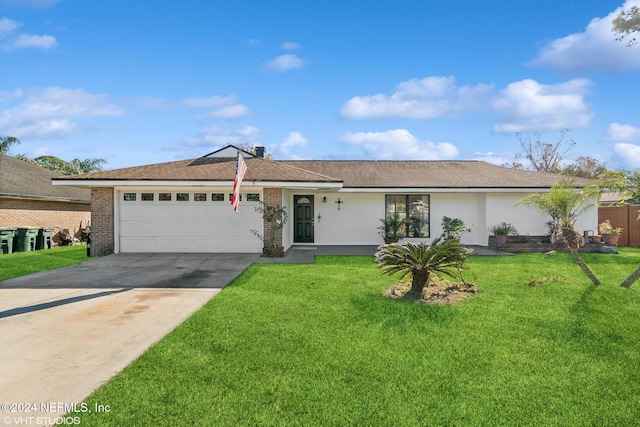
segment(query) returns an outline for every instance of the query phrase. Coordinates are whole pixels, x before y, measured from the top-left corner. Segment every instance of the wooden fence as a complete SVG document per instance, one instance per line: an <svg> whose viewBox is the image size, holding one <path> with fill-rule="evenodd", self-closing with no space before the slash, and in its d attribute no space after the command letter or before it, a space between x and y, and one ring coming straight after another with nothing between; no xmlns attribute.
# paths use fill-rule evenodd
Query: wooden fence
<svg viewBox="0 0 640 427"><path fill-rule="evenodd" d="M598 224L608 219L614 227L622 227L623 231L619 240L618 246L625 247L640 247L640 205L622 205L624 206L606 207L598 207Z"/></svg>

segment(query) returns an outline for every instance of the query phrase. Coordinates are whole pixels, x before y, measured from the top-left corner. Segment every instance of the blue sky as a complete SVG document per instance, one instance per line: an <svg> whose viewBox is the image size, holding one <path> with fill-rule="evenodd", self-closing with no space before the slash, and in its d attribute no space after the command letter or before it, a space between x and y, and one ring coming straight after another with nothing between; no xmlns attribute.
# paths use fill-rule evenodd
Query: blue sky
<svg viewBox="0 0 640 427"><path fill-rule="evenodd" d="M592 156L614 168L640 168L640 44L630 47L613 39L610 21L620 10L640 1L574 0L429 2L425 1L190 1L0 0L0 135L16 136L23 142L12 153L55 155L63 159L105 157L108 169L198 157L228 144L263 145L277 159L479 159L501 164L510 161L519 148L515 133L540 134L545 141L556 142L563 127L571 129L568 136L577 142L573 155Z"/></svg>

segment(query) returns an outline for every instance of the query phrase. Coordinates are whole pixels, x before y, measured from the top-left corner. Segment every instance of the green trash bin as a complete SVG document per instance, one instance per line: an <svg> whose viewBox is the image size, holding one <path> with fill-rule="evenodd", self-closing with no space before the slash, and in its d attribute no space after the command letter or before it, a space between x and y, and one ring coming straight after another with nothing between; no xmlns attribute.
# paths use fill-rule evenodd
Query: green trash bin
<svg viewBox="0 0 640 427"><path fill-rule="evenodd" d="M51 240L53 232L53 227L49 228L45 227L39 229L36 242L36 250L51 249L52 245L52 241Z"/></svg>
<svg viewBox="0 0 640 427"><path fill-rule="evenodd" d="M39 232L39 228L35 227L18 227L16 235L15 244L16 252L21 252L34 251L36 247L36 240Z"/></svg>
<svg viewBox="0 0 640 427"><path fill-rule="evenodd" d="M13 251L13 241L15 236L16 230L15 228L5 227L0 227L0 254L11 254Z"/></svg>

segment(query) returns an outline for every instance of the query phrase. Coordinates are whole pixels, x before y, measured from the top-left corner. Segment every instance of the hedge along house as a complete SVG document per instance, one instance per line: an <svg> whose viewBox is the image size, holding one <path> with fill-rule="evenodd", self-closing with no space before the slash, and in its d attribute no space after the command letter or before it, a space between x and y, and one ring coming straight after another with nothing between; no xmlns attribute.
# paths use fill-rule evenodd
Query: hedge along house
<svg viewBox="0 0 640 427"><path fill-rule="evenodd" d="M62 229L69 229L71 233L79 231L81 227L86 227L91 219L90 192L87 188L57 187L52 186L51 179L62 175L34 164L18 159L0 153L0 227L58 227Z"/></svg>
<svg viewBox="0 0 640 427"><path fill-rule="evenodd" d="M546 192L562 176L503 168L480 161L334 161L330 160L276 161L242 152L248 171L241 186L242 198L238 213L233 211L230 201L235 176L237 147L228 146L201 158L55 178L53 184L90 187L92 200L92 255L101 255L122 252L216 252L261 253L263 244L251 230L264 234L263 218L256 210L260 202L284 206L290 217L280 237L285 250L294 245L377 245L383 243L378 228L381 224L379 219L396 212L412 221L405 229L405 241L430 241L441 234L442 216L462 219L466 225L474 225L473 231L464 235L463 244L488 245L489 227L503 221L513 223L522 234L547 235L547 217L527 206L515 206L521 198L533 192ZM597 230L597 210L595 206L581 215L576 226L577 230Z"/></svg>

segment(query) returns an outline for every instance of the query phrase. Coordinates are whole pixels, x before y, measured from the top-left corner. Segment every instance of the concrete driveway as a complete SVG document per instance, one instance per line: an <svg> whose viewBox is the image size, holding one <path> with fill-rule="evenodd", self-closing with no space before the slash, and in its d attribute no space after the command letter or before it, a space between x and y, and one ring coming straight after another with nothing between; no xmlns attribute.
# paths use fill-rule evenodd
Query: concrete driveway
<svg viewBox="0 0 640 427"><path fill-rule="evenodd" d="M202 306L258 258L258 254L117 254L58 269L0 282L0 403L36 403L36 411L8 412L4 406L0 411L1 416L26 417L54 417L66 412L63 405L51 407L50 403L80 403L93 391L120 371Z"/></svg>

